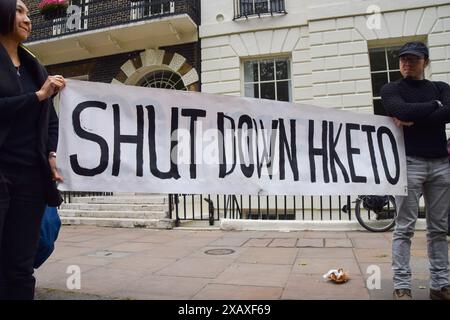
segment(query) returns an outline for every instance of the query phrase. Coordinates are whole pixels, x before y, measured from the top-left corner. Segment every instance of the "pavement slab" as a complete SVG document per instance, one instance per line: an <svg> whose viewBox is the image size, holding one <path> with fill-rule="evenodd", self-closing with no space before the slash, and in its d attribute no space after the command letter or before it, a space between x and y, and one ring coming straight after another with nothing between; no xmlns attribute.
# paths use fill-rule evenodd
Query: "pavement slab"
<svg viewBox="0 0 450 320"><path fill-rule="evenodd" d="M100 300L123 299L168 300L252 300L299 299L317 300L338 299L360 300L372 299L379 300L392 299L391 239L393 232L375 233L362 231L344 232L308 231L280 232L276 231L168 230L118 229L87 226L62 226L53 255L35 273L37 281L36 300ZM413 273L412 290L414 299L429 299L429 274L425 232L419 230L412 239L411 266ZM348 272L350 280L346 283L337 285L322 278L330 269L342 268ZM72 289L71 284L74 268L80 271L80 288Z"/></svg>
<svg viewBox="0 0 450 320"><path fill-rule="evenodd" d="M299 249L295 248L261 248L253 247L249 248L241 254L236 262L245 263L271 264L281 264L292 265L296 259Z"/></svg>
<svg viewBox="0 0 450 320"><path fill-rule="evenodd" d="M282 287L267 287L255 286L235 285L213 284L208 284L197 294L192 298L195 300L275 300L280 298L282 293L283 289Z"/></svg>
<svg viewBox="0 0 450 320"><path fill-rule="evenodd" d="M312 276L307 274L292 274L289 278L283 293L281 299L310 300L368 300L370 297L369 293L365 286L365 282L361 276L352 276L348 282L341 284L336 284L322 278L322 276L317 274Z"/></svg>

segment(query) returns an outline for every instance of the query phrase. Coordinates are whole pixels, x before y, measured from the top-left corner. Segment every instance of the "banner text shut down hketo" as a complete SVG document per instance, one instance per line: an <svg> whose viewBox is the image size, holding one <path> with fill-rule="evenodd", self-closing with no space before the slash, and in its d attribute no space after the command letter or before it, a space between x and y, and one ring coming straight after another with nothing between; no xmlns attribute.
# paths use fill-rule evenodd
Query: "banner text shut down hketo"
<svg viewBox="0 0 450 320"><path fill-rule="evenodd" d="M60 136L58 150L58 165L65 179L60 190L160 193L318 195L349 194L404 194L406 190L406 169L402 131L388 118L299 104L227 96L76 81L69 81L62 93L60 104Z"/></svg>

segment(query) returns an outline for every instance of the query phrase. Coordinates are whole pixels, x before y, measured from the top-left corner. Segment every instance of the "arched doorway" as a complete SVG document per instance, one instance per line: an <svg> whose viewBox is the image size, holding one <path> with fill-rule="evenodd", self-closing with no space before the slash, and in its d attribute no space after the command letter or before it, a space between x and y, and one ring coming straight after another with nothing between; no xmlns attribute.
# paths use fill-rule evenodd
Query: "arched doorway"
<svg viewBox="0 0 450 320"><path fill-rule="evenodd" d="M181 76L174 72L166 70L158 70L153 72L146 74L142 79L138 81L137 86L156 88L177 90L188 91L188 89L185 85Z"/></svg>
<svg viewBox="0 0 450 320"><path fill-rule="evenodd" d="M157 88L175 89L179 90L198 91L199 87L199 76L196 69L189 63L185 57L177 53L171 53L164 50L147 49L138 55L124 63L121 67L119 72L113 80L112 78L112 83L142 86Z"/></svg>

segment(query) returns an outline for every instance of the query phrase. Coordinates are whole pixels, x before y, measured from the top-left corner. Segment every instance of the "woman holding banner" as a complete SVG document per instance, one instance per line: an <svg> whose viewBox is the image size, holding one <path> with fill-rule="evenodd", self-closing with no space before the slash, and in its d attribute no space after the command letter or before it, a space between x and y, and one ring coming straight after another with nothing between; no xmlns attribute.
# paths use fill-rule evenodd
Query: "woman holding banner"
<svg viewBox="0 0 450 320"><path fill-rule="evenodd" d="M58 133L58 121L51 98L65 86L65 79L60 76L48 76L43 66L20 44L29 37L32 25L28 15L28 9L22 0L0 0L0 177L0 299L16 299L25 300L34 298L35 281L33 265L39 239L40 222L46 205L57 206L62 202L55 183L62 180L56 168L56 152Z"/></svg>

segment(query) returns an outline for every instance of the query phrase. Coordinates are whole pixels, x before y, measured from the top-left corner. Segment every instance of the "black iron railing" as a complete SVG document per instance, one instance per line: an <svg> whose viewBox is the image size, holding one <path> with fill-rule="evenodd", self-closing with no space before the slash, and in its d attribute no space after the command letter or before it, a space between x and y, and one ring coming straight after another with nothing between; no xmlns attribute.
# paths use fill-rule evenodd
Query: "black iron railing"
<svg viewBox="0 0 450 320"><path fill-rule="evenodd" d="M267 14L271 14L272 15L276 13L286 13L285 4L285 0L234 0L234 18L237 19L244 17L255 16L255 15L259 16Z"/></svg>
<svg viewBox="0 0 450 320"><path fill-rule="evenodd" d="M56 12L52 15L44 16L36 12L30 16L33 23L33 31L28 41L29 42L53 38L65 35L122 25L169 16L184 14L188 14L196 24L200 24L200 11L199 0L142 0L138 1L124 0L80 0L72 2L76 5L68 8L67 12Z"/></svg>
<svg viewBox="0 0 450 320"><path fill-rule="evenodd" d="M223 218L240 219L281 220L352 220L353 200L350 196L264 196L220 195L173 194L169 196L169 217L176 220L178 222L182 220L209 220L210 224ZM214 215L211 220L211 210ZM341 210L346 206L347 210Z"/></svg>

